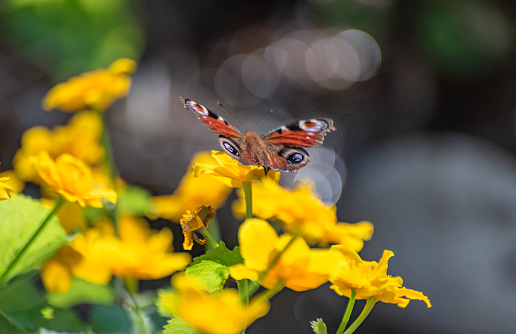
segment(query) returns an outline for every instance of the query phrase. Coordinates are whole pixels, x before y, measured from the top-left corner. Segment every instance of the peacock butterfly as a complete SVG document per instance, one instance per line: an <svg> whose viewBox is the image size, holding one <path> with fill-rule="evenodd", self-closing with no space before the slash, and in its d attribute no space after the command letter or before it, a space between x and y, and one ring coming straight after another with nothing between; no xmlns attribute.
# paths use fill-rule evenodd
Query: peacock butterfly
<svg viewBox="0 0 516 334"><path fill-rule="evenodd" d="M261 136L252 131L248 131L243 134L218 115L205 107L191 100L180 97L186 109L193 111L203 124L219 135L220 145L229 156L245 165L263 166L266 174L270 169L288 172L294 172L308 164L310 159L308 153L303 147L314 147L322 144L327 133L336 130L331 119L324 118L301 120L277 128Z"/></svg>

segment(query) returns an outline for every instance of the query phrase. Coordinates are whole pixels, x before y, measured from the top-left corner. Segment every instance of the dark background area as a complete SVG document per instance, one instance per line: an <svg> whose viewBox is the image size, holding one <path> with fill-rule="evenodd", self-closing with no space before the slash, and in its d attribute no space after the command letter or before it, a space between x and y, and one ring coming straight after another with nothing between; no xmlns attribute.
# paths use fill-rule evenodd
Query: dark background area
<svg viewBox="0 0 516 334"><path fill-rule="evenodd" d="M458 333L515 332L513 316L516 309L516 210L515 145L516 79L515 34L516 4L512 1L396 1L392 0L222 1L152 1L6 0L0 6L0 171L10 169L23 132L36 125L53 126L66 123L70 115L57 111L43 112L40 101L51 86L81 72L107 66L122 55L139 61L130 96L107 110L118 169L125 181L142 186L156 195L172 193L196 151L219 148L216 137L181 106L178 96L190 98L221 114L235 126L242 128L217 106L218 100L249 129L272 108L275 113L254 130L262 133L293 120L308 117L331 117L339 130L328 136L323 147L309 150L313 161L296 175L284 175L282 182L287 186L305 178L312 179L320 196L329 203L336 203L340 221L372 220L376 233L360 255L366 260L378 260L384 248L395 252L388 273L403 276L406 287L424 292L434 304L430 310L415 300L405 310L392 305L377 305L358 333ZM271 313L251 326L247 333L310 333L309 321L321 316L334 333L347 302L325 287L303 293L284 291L274 298Z"/></svg>

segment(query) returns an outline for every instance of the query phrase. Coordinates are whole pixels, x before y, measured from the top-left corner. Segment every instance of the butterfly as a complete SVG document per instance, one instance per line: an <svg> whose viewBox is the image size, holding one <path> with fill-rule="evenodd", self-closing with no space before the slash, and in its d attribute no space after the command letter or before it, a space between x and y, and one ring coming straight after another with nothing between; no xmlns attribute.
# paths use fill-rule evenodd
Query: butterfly
<svg viewBox="0 0 516 334"><path fill-rule="evenodd" d="M205 107L191 100L180 97L186 109L191 110L201 121L207 127L219 135L219 142L224 151L235 160L245 165L263 166L266 174L272 169L278 171L291 172L295 173L299 169L307 165L310 160L309 153L302 147L313 147L322 144L325 137L329 132L336 130L331 119L324 118L301 120L279 127L261 136L252 131L248 131L243 134L218 115Z"/></svg>

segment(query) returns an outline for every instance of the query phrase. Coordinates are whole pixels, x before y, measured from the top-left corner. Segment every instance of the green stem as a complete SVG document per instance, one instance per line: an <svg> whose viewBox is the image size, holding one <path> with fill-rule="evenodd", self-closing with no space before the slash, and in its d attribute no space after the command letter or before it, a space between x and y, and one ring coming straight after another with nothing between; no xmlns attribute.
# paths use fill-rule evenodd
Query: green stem
<svg viewBox="0 0 516 334"><path fill-rule="evenodd" d="M12 270L18 263L24 254L27 250L41 233L45 227L51 219L56 213L65 201L60 195L56 200L53 208L41 223L37 230L33 234L29 240L27 241L23 247L17 254L7 267L7 268L4 272L0 278L0 284L3 284Z"/></svg>
<svg viewBox="0 0 516 334"><path fill-rule="evenodd" d="M105 160L108 171L111 181L113 189L118 192L117 187L116 177L117 173L114 158L108 126L105 112L96 110L102 121L102 127L101 142L105 152ZM114 208L108 210L109 217L113 222L115 230L117 235L119 235L118 227L117 214L116 210L118 205L115 202Z"/></svg>
<svg viewBox="0 0 516 334"><path fill-rule="evenodd" d="M138 284L138 279L131 277L125 277L124 280L125 286L131 301L131 310L135 313L138 329L137 333L143 334L147 334L150 332L145 320L144 317L142 308L140 308L137 300L135 296L138 292L139 289Z"/></svg>
<svg viewBox="0 0 516 334"><path fill-rule="evenodd" d="M258 284L260 284L262 280L266 275L270 269L274 266L282 255L293 243L297 236L298 235L293 235L292 237L283 249L279 252L276 255L269 264L267 268L259 274L257 281ZM257 291L258 287L258 285L253 285L249 290L249 298Z"/></svg>
<svg viewBox="0 0 516 334"><path fill-rule="evenodd" d="M243 183L243 187L246 205L246 219L253 218L252 205L252 183L248 181L244 181Z"/></svg>
<svg viewBox="0 0 516 334"><path fill-rule="evenodd" d="M369 314L376 303L378 301L373 297L367 298L367 302L364 308L359 316L344 333L345 334L350 334L354 332L361 324Z"/></svg>
<svg viewBox="0 0 516 334"><path fill-rule="evenodd" d="M221 238L220 225L219 227L217 216L215 215L210 221L207 229L207 232L209 232L212 239L217 244L220 242ZM213 248L211 243L209 243L210 248L207 245L207 250L215 248L214 246Z"/></svg>
<svg viewBox="0 0 516 334"><path fill-rule="evenodd" d="M218 243L216 241L208 231L206 228L203 228L203 234L206 238L208 242L213 248L217 248L218 247Z"/></svg>
<svg viewBox="0 0 516 334"><path fill-rule="evenodd" d="M238 281L237 282L238 289L241 299L247 308L249 305L249 288L248 286L249 282L247 279L243 279ZM246 333L246 329L248 326L247 322L246 325L244 329L240 334L244 334Z"/></svg>
<svg viewBox="0 0 516 334"><path fill-rule="evenodd" d="M111 142L111 141L107 124L107 120L104 112L98 111L97 112L101 118L102 122L102 131L101 142L105 151L105 158L111 180L115 189L116 187L116 170Z"/></svg>
<svg viewBox="0 0 516 334"><path fill-rule="evenodd" d="M248 286L249 281L246 279L242 279L244 280L238 280L237 283L238 289L241 299L247 307L249 304L249 296L248 291L249 287Z"/></svg>
<svg viewBox="0 0 516 334"><path fill-rule="evenodd" d="M127 290L130 295L133 295L138 293L139 289L138 284L138 280L135 278L131 277L128 277L124 278L124 283Z"/></svg>
<svg viewBox="0 0 516 334"><path fill-rule="evenodd" d="M356 291L352 287L351 291L351 295L346 309L340 325L336 333L337 334L342 334L344 331L349 321L351 313L353 309L355 301L356 295Z"/></svg>

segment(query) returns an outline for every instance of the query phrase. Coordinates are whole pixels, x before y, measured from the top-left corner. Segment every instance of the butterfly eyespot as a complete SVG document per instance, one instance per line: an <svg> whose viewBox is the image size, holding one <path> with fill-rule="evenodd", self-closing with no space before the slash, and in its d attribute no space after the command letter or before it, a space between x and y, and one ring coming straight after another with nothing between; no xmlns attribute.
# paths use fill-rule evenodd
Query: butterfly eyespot
<svg viewBox="0 0 516 334"><path fill-rule="evenodd" d="M326 121L322 120L315 119L311 119L309 120L303 120L298 122L298 124L299 128L305 131L320 131L327 128L328 127L328 123Z"/></svg>
<svg viewBox="0 0 516 334"><path fill-rule="evenodd" d="M238 156L240 155L237 149L229 143L227 142L223 142L222 144L225 149L230 153L236 156Z"/></svg>
<svg viewBox="0 0 516 334"><path fill-rule="evenodd" d="M295 154L291 154L287 159L288 162L292 164L294 163L298 163L302 161L303 161L304 157L301 153L293 153Z"/></svg>

